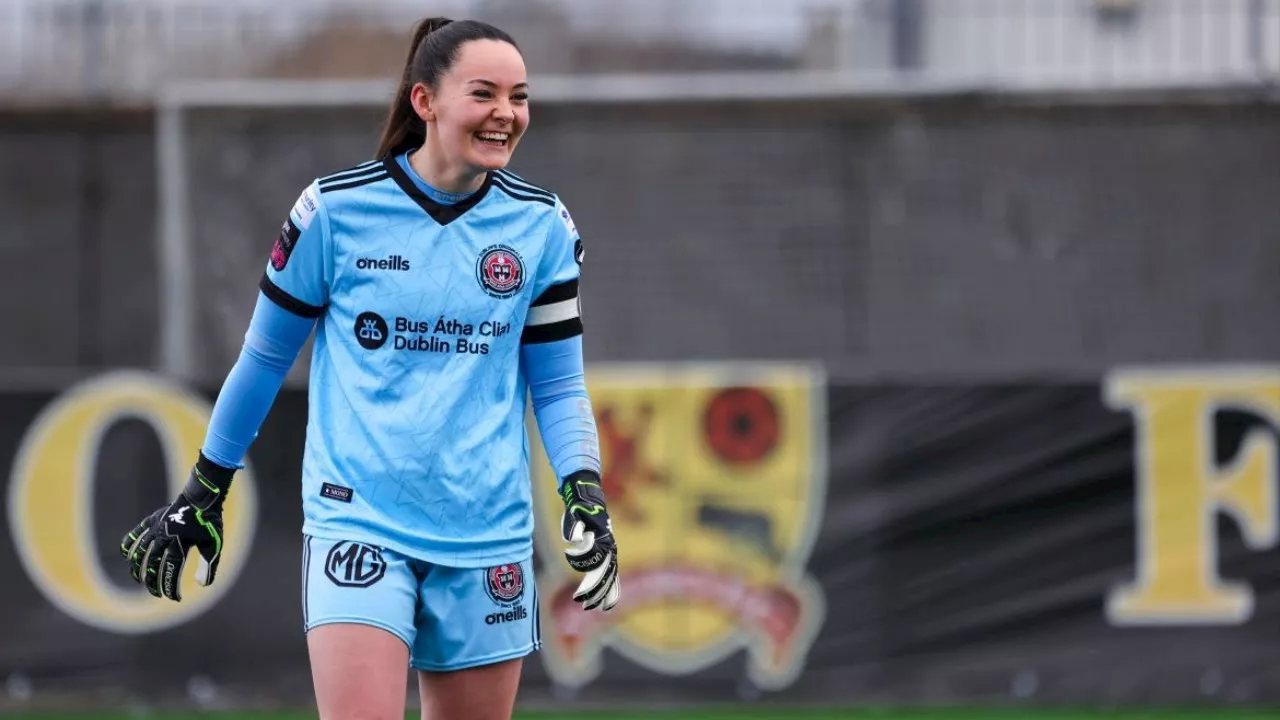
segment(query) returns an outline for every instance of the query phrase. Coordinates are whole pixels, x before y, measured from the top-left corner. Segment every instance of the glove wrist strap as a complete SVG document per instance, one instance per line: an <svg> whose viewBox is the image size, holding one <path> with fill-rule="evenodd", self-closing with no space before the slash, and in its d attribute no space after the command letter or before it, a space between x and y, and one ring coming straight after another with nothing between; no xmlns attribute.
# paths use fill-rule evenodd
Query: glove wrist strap
<svg viewBox="0 0 1280 720"><path fill-rule="evenodd" d="M183 493L193 506L203 511L223 501L232 483L235 470L218 465L208 458L201 452L185 487Z"/></svg>
<svg viewBox="0 0 1280 720"><path fill-rule="evenodd" d="M602 483L600 475L594 471L585 469L573 472L564 478L559 489L559 493L566 506L569 506L582 497L582 488L577 484L584 482L600 487Z"/></svg>
<svg viewBox="0 0 1280 720"><path fill-rule="evenodd" d="M597 472L587 469L582 469L574 472L565 477L561 487L563 493L565 487L576 488L576 483L585 481L600 486L602 481L600 476Z"/></svg>

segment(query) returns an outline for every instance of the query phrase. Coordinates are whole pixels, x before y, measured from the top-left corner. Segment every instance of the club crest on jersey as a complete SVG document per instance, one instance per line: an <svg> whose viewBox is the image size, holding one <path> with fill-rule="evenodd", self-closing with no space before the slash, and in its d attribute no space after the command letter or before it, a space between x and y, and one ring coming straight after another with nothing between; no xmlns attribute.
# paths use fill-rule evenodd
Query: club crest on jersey
<svg viewBox="0 0 1280 720"><path fill-rule="evenodd" d="M492 600L499 605L509 605L517 602L522 598L524 591L524 581L522 567L518 564L508 564L487 568L486 573L486 590Z"/></svg>
<svg viewBox="0 0 1280 720"><path fill-rule="evenodd" d="M525 281L525 268L522 260L512 247L496 245L486 249L481 253L477 266L477 277L484 291L493 297L502 298L511 297L520 291Z"/></svg>

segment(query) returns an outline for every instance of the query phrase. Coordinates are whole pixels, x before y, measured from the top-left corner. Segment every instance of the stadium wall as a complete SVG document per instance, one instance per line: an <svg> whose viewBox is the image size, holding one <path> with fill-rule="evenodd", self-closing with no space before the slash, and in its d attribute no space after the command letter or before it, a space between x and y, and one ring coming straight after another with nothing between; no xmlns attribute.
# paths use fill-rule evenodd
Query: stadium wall
<svg viewBox="0 0 1280 720"><path fill-rule="evenodd" d="M538 579L544 649L526 665L524 704L656 704L736 701L855 705L1115 706L1280 704L1280 585L1277 581L1276 428L1280 426L1280 368L1202 366L1179 371L1128 367L1096 383L833 384L813 365L732 363L687 365L600 365L591 377L614 521L622 552L625 603L607 618L580 615L565 598L571 587L555 539L556 495L539 453L532 478L538 515ZM57 391L0 394L0 459L7 530L0 539L0 677L7 678L0 708L304 705L311 699L301 610L299 462L307 417L305 394L288 390L273 409L231 497L223 569L211 590L184 578L184 603L159 602L132 586L116 550L121 534L163 497L198 444L211 396L146 374L115 371Z"/></svg>
<svg viewBox="0 0 1280 720"><path fill-rule="evenodd" d="M1117 363L1275 358L1280 345L1271 320L1280 298L1280 243L1274 242L1273 201L1280 193L1276 105L1251 98L1055 102L969 97L892 101L766 102L556 106L540 109L514 169L529 180L557 191L572 210L591 258L583 295L592 320L586 347L591 360L753 359L817 360L835 376L909 378L1095 377ZM156 162L152 120L145 112L0 113L0 188L6 257L23 271L0 286L0 305L25 341L0 346L0 368L63 369L148 366L157 360ZM382 114L376 110L201 110L186 115L201 352L198 379L217 383L237 353L266 253L283 214L312 177L354 164L370 154Z"/></svg>
<svg viewBox="0 0 1280 720"><path fill-rule="evenodd" d="M1273 321L1280 261L1272 217L1280 186L1274 104L1223 98L1089 103L968 97L907 100L553 107L539 111L516 171L562 194L588 244L584 300L592 391L605 441L608 482L628 556L628 610L604 625L583 626L560 606L565 580L550 536L538 540L545 649L529 666L523 698L540 703L772 700L797 704L1280 705L1277 463L1280 381ZM381 116L376 110L198 111L186 117L202 368L193 388L145 373L158 357L157 165L150 112L0 113L0 240L11 271L0 289L11 340L0 345L0 476L6 533L1 538L0 707L305 704L311 695L300 625L299 466L306 398L296 384L278 401L239 481L236 520L218 587L160 607L130 586L115 555L120 533L172 491L201 439L211 396L238 350L263 263L283 214L311 178L367 157ZM540 527L552 527L545 464L537 461ZM194 642L211 650L187 664L170 660Z"/></svg>

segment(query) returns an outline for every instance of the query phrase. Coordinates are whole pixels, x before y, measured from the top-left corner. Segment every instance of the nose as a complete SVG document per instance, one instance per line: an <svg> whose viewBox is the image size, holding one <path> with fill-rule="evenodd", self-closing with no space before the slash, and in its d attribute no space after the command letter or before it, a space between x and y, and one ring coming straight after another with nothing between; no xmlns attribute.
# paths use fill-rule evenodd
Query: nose
<svg viewBox="0 0 1280 720"><path fill-rule="evenodd" d="M514 121L515 114L514 109L509 101L500 101L495 107L493 113L493 117L498 120L505 123L510 123Z"/></svg>

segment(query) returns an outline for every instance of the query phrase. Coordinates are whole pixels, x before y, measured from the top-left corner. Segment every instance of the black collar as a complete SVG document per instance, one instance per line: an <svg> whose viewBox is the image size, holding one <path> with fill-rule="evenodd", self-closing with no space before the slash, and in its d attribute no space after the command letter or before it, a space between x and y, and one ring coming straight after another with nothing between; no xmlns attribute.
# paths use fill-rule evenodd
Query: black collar
<svg viewBox="0 0 1280 720"><path fill-rule="evenodd" d="M417 203L431 217L442 226L446 225L460 217L483 200L491 186L492 173L486 173L484 182L478 190L461 202L450 205L438 203L425 194L407 174L395 155L388 155L384 160L384 164L391 177L403 191Z"/></svg>

